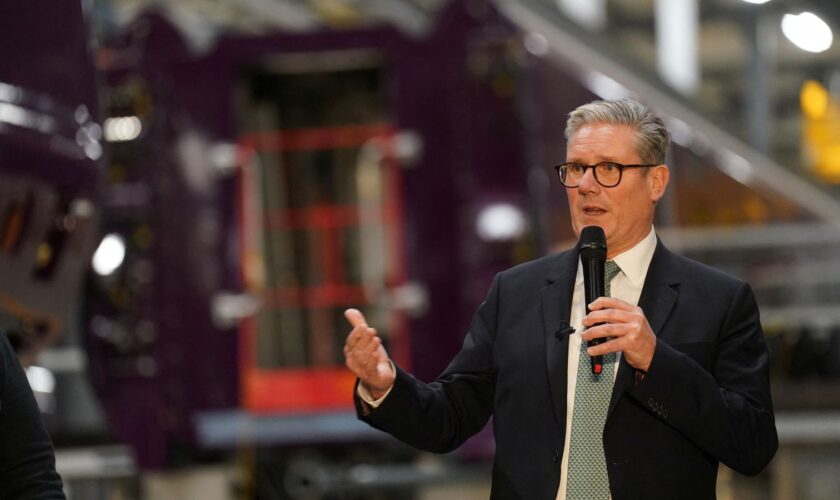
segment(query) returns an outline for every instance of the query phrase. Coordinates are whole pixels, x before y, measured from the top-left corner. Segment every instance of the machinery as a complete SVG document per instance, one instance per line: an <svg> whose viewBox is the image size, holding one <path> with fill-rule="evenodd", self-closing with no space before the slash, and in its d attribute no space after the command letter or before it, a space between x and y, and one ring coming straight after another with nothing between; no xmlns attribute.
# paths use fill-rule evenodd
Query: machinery
<svg viewBox="0 0 840 500"><path fill-rule="evenodd" d="M25 365L31 364L39 351L55 343L76 312L76 303L95 243L99 212L98 199L101 176L102 131L95 118L98 108L93 66L87 46L87 29L79 3L67 3L45 12L33 4L11 6L4 3L0 16L0 44L4 48L0 66L0 257L0 320Z"/></svg>
<svg viewBox="0 0 840 500"><path fill-rule="evenodd" d="M674 132L672 194L659 205L657 229L670 246L744 277L755 284L773 353L780 408L801 408L802 380L820 373L820 383L808 383L810 403L836 410L836 358L819 354L836 345L837 326L804 322L800 308L819 290L827 312L835 310L836 287L807 260L831 260L840 241L812 191L783 176L774 185L794 186L789 197L754 179L775 179L778 170L696 116L669 92L640 85L633 74L588 53L584 34L545 27L550 15L533 16L518 2L490 2L442 1L420 23L376 22L245 29L235 22L211 34L190 32L191 25L173 6L141 12L88 49L90 13L72 1L50 9L16 5L0 15L0 46L11 47L0 61L0 320L28 366L50 345L75 345L86 361L78 370L93 387L102 411L98 440L124 442L132 452L130 474L152 474L207 464L232 463L244 471L231 488L244 498L410 498L423 485L487 478L494 445L489 427L451 456L432 460L357 422L351 401L354 379L343 367L342 344L349 329L341 314L346 307L360 307L386 340L393 359L423 380L433 380L457 351L471 317L496 272L568 244L573 238L563 192L550 176L550 166L563 158L565 113L582 102L624 89L617 81L636 82L642 97L661 106ZM795 285L778 277L792 257L801 280ZM51 429L59 442L80 439L58 423ZM795 234L818 243L795 251Z"/></svg>
<svg viewBox="0 0 840 500"><path fill-rule="evenodd" d="M426 379L438 374L459 347L461 336L496 271L533 256L534 243L522 161L523 148L515 83L522 69L521 48L508 25L492 10L477 13L458 5L444 10L421 41L388 26L318 33L226 34L209 51L196 53L166 16L150 11L98 50L97 59L102 77L103 127L108 153L102 190L102 242L125 252L118 266L91 271L82 317L92 378L114 432L135 450L140 467L151 469L176 467L254 450L255 470L286 479L275 487L258 472L253 487L269 497L310 490L351 489L359 485L320 470L346 467L348 456L382 460L372 450L395 445L356 420L351 401L354 379L343 366L342 345L349 328L341 313L348 307L360 307L384 337L395 360ZM392 488L431 477L410 464L417 455L391 449L383 453L406 465L400 485L387 473ZM485 460L493 451L485 435L471 453ZM334 450L314 461L309 449L316 445Z"/></svg>

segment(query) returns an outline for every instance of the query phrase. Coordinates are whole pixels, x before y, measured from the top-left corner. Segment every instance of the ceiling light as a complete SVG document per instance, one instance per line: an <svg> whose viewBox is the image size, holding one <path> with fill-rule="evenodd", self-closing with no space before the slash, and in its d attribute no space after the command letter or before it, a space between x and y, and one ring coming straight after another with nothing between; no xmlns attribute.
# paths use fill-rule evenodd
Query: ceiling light
<svg viewBox="0 0 840 500"><path fill-rule="evenodd" d="M105 140L109 142L122 142L134 140L139 136L142 130L142 124L140 120L137 116L124 116L120 117L115 117L107 118L103 125L103 131Z"/></svg>
<svg viewBox="0 0 840 500"><path fill-rule="evenodd" d="M477 224L477 230L478 234L483 240L492 241L505 241L514 240L523 236L527 228L527 220L521 209L514 205L509 203L494 203L482 209L478 217Z"/></svg>
<svg viewBox="0 0 840 500"><path fill-rule="evenodd" d="M103 277L111 274L117 270L122 264L125 257L126 249L125 241L122 236L112 233L105 236L93 256L93 267L95 272Z"/></svg>
<svg viewBox="0 0 840 500"><path fill-rule="evenodd" d="M789 14L785 14L782 20L781 26L784 34L790 41L800 48L806 51L817 53L825 51L832 45L833 37L830 27L820 18L816 15L810 12L803 12L797 15Z"/></svg>

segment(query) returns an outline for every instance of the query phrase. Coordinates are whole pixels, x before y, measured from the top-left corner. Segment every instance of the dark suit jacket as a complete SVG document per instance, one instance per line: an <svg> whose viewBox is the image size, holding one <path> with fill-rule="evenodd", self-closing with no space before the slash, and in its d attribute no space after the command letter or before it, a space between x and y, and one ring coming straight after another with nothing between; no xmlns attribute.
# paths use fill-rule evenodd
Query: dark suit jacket
<svg viewBox="0 0 840 500"><path fill-rule="evenodd" d="M669 252L660 242L655 251L639 302L657 338L655 354L645 379L637 385L633 370L622 357L618 370L603 437L613 499L714 499L719 461L748 476L759 473L769 462L778 447L768 380L768 356L754 296L747 284L721 272ZM483 427L492 413L496 446L492 483L492 498L554 499L558 488L565 433L568 335L557 334L559 322L569 319L578 258L577 248L517 266L498 274L472 322L461 350L436 382L424 384L398 368L394 388L379 408L368 412L357 401L360 418L415 447L436 452L451 451Z"/></svg>
<svg viewBox="0 0 840 500"><path fill-rule="evenodd" d="M5 333L0 332L0 500L62 500L66 497L63 492L61 479L55 470L55 458L51 441L25 374Z"/></svg>

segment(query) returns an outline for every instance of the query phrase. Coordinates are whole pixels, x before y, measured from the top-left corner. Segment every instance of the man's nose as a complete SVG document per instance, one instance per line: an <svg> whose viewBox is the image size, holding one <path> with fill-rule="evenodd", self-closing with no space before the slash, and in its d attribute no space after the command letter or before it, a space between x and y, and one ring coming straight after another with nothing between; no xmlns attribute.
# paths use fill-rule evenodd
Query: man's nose
<svg viewBox="0 0 840 500"><path fill-rule="evenodd" d="M600 186L595 177L595 172L594 168L587 168L580 180L578 188L580 191L587 192L593 192L598 190Z"/></svg>

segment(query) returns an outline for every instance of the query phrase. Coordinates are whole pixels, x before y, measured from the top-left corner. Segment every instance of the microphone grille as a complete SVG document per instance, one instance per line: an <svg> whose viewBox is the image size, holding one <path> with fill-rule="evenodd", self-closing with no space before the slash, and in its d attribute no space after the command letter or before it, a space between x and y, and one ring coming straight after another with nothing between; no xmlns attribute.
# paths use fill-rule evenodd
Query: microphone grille
<svg viewBox="0 0 840 500"><path fill-rule="evenodd" d="M587 226L582 229L580 239L580 247L581 257L583 260L592 259L605 260L607 248L605 234L603 228L599 226Z"/></svg>

